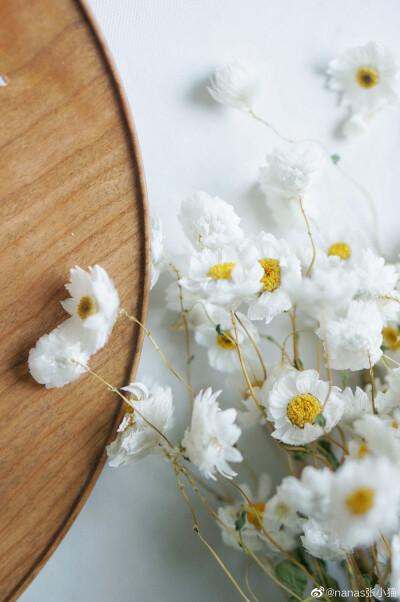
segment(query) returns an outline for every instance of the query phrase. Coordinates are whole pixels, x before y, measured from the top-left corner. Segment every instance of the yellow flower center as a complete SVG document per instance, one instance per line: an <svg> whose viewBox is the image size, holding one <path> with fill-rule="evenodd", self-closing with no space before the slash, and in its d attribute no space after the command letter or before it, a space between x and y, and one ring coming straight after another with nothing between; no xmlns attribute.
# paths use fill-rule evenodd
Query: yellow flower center
<svg viewBox="0 0 400 602"><path fill-rule="evenodd" d="M358 458L360 459L370 452L369 451L366 441L363 441L360 446L358 450Z"/></svg>
<svg viewBox="0 0 400 602"><path fill-rule="evenodd" d="M345 501L347 507L349 511L353 514L357 515L361 515L367 513L371 508L373 506L375 494L374 490L367 488L361 488L354 491Z"/></svg>
<svg viewBox="0 0 400 602"><path fill-rule="evenodd" d="M360 67L356 73L356 81L362 88L369 89L375 86L379 81L379 75L376 69L369 67Z"/></svg>
<svg viewBox="0 0 400 602"><path fill-rule="evenodd" d="M399 428L399 424L398 421L394 420L391 424L392 428L397 429Z"/></svg>
<svg viewBox="0 0 400 602"><path fill-rule="evenodd" d="M236 348L236 344L234 340L234 339L229 331L226 331L226 334L222 334L217 336L217 342L219 346L223 348L228 350L232 350Z"/></svg>
<svg viewBox="0 0 400 602"><path fill-rule="evenodd" d="M342 259L347 259L351 254L351 249L346 243L342 242L338 242L331 245L328 250L328 255L331 256L337 256L341 258Z"/></svg>
<svg viewBox="0 0 400 602"><path fill-rule="evenodd" d="M280 273L280 265L278 260L265 258L258 261L265 272L261 280L263 284L263 291L273 292L275 290L279 287L281 282Z"/></svg>
<svg viewBox="0 0 400 602"><path fill-rule="evenodd" d="M393 327L394 326L387 326L382 330L382 334L385 340L391 349L395 350L400 348L400 344L399 331L398 329Z"/></svg>
<svg viewBox="0 0 400 602"><path fill-rule="evenodd" d="M237 263L231 262L225 262L227 263L218 264L211 266L207 274L208 277L211 277L216 280L223 279L231 279L231 273Z"/></svg>
<svg viewBox="0 0 400 602"><path fill-rule="evenodd" d="M247 521L258 529L261 529L260 522L258 521L262 521L263 515L264 515L265 505L264 503L254 503L252 507L247 508Z"/></svg>
<svg viewBox="0 0 400 602"><path fill-rule="evenodd" d="M318 399L309 393L304 394L300 394L291 399L287 407L287 415L292 424L299 428L303 429L306 423L314 424L316 417L320 414L322 407Z"/></svg>
<svg viewBox="0 0 400 602"><path fill-rule="evenodd" d="M95 301L92 297L88 296L83 296L80 300L77 309L77 314L83 321L91 315L97 312L97 305Z"/></svg>

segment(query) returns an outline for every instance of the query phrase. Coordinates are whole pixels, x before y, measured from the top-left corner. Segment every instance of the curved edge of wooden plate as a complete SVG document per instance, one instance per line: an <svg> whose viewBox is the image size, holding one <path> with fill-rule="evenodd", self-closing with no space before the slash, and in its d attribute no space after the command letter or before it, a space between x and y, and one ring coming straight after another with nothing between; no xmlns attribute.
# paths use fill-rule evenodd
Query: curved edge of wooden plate
<svg viewBox="0 0 400 602"><path fill-rule="evenodd" d="M148 203L144 170L138 140L134 123L121 81L114 65L113 60L94 17L85 0L74 0L93 35L95 43L108 71L111 83L115 89L116 97L120 106L122 118L131 143L132 168L136 167L136 175L142 199L142 218L145 244L144 263L144 286L142 292L141 314L139 318L142 323L146 322L148 307L150 287L150 233ZM63 539L85 503L95 484L106 461L106 453L104 449L88 478L78 498L52 540L32 567L7 598L4 602L12 602L18 598L34 579L49 559ZM127 376L133 379L136 373L140 358L144 335L143 329L138 329L137 339L131 350L130 372ZM125 411L121 402L114 423L110 425L108 440L113 436Z"/></svg>

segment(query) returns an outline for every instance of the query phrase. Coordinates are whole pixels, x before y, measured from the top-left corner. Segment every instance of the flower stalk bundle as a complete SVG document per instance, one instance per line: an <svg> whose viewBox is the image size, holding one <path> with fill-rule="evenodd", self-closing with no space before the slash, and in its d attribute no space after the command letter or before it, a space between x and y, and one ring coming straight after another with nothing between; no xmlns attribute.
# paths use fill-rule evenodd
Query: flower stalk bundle
<svg viewBox="0 0 400 602"><path fill-rule="evenodd" d="M340 590L336 577L367 600L400 595L400 320L399 265L382 258L376 241L344 223L321 229L321 182L328 171L338 169L338 159L316 140L292 141L258 116L253 107L261 86L259 69L238 61L216 71L208 91L217 102L242 111L273 130L286 144L272 151L258 173L268 212L284 234L282 239L263 229L254 236L247 236L233 207L221 199L199 191L182 203L178 219L189 244L184 253L174 256L168 251L160 219L152 218L152 288L163 271L171 276L165 292L167 308L175 314L174 326L184 332L186 375L179 374L145 326L119 306L118 294L105 270L97 266L86 271L74 267L67 289L71 297L62 303L70 317L48 335L43 336L29 354L31 376L48 388L64 386L89 371L126 402L126 412L114 441L107 448L110 466L123 467L152 453L161 456L171 465L181 494L192 516L196 533L245 600L258 600L249 581L249 565L254 565L281 588L286 600L312 600L316 591L327 600L326 589ZM191 412L190 423L173 442L174 406L172 388L152 382L135 382L119 390L88 368L89 358L107 343L117 318L138 323L178 382L179 395L187 388ZM328 65L329 87L340 92L351 113L343 130L344 136L364 134L374 112L399 99L397 63L389 50L374 42L351 50ZM265 470L255 473L256 490L237 482L235 467L246 462L240 434L247 429L260 429L287 468L287 474L274 490L268 472L270 456L260 449ZM204 506L220 529L223 541L244 556L244 574L235 577L203 536L193 500ZM213 390L203 373L199 389L192 382L192 372L203 347L211 368L224 379L223 390ZM271 324L279 322L284 334L281 340L271 333ZM278 360L271 363L271 349L279 349ZM341 171L341 176L358 185Z"/></svg>

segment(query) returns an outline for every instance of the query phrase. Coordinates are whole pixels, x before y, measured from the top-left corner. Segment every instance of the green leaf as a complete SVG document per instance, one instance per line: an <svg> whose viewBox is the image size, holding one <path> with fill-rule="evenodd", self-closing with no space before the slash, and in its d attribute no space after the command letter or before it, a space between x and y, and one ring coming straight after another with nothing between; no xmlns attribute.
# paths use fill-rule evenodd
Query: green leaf
<svg viewBox="0 0 400 602"><path fill-rule="evenodd" d="M298 367L298 363L300 367L300 370L303 370L304 367L302 362L300 358L297 358L297 362L295 359L293 362L294 367L297 369L299 369Z"/></svg>
<svg viewBox="0 0 400 602"><path fill-rule="evenodd" d="M301 564L311 572L310 569L309 564L308 564L306 555L305 550L302 546L298 546L298 547L294 549L291 553L292 556Z"/></svg>
<svg viewBox="0 0 400 602"><path fill-rule="evenodd" d="M238 531L240 531L243 527L246 521L246 516L247 512L244 510L243 509L239 517L235 522L235 529Z"/></svg>
<svg viewBox="0 0 400 602"><path fill-rule="evenodd" d="M315 424L320 425L318 426L324 427L326 423L324 416L321 414L319 414L315 419Z"/></svg>
<svg viewBox="0 0 400 602"><path fill-rule="evenodd" d="M194 360L195 356L193 355L191 355L189 359L187 361L187 365L190 365L193 360Z"/></svg>
<svg viewBox="0 0 400 602"><path fill-rule="evenodd" d="M340 160L340 156L338 154L334 154L332 155L331 156L332 162L336 165Z"/></svg>
<svg viewBox="0 0 400 602"><path fill-rule="evenodd" d="M322 448L321 452L328 461L334 470L335 470L339 467L339 463L335 455L332 450L332 443L321 438L318 442L319 446Z"/></svg>
<svg viewBox="0 0 400 602"><path fill-rule="evenodd" d="M278 563L275 569L276 576L282 581L289 585L294 592L300 596L302 596L308 580L307 576L301 568L287 560L283 560Z"/></svg>
<svg viewBox="0 0 400 602"><path fill-rule="evenodd" d="M346 387L349 376L349 371L345 370L343 370L341 374L342 378L342 383L343 387Z"/></svg>
<svg viewBox="0 0 400 602"><path fill-rule="evenodd" d="M216 331L219 335L224 336L225 334L223 330L222 331L221 326L222 325L218 324L216 326Z"/></svg>
<svg viewBox="0 0 400 602"><path fill-rule="evenodd" d="M383 344L380 346L380 348L382 351L386 351L389 350L389 347Z"/></svg>

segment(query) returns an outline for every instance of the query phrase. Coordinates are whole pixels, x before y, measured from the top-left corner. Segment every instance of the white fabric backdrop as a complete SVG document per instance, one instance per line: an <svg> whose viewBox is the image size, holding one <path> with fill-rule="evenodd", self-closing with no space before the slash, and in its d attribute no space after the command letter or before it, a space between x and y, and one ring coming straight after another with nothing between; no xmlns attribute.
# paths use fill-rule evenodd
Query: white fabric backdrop
<svg viewBox="0 0 400 602"><path fill-rule="evenodd" d="M347 113L337 106L335 95L324 88L323 72L329 60L349 46L379 40L391 47L400 59L400 40L398 29L400 10L397 0L336 0L332 2L317 0L149 0L90 0L90 5L108 42L131 104L143 156L151 210L162 217L172 250L178 249L183 240L177 228L176 214L181 200L200 188L233 202L250 232L267 217L256 185L257 171L266 153L281 142L271 132L239 113L223 109L210 100L204 86L215 67L238 57L262 63L266 85L258 110L287 136L297 138L318 138L342 157L341 164L362 182L388 217L380 227L385 252L395 254L400 223L399 201L400 172L398 168L400 111L394 107L376 117L368 138L347 142L337 137L337 127ZM22 596L22 602L145 602L187 600L193 602L237 600L238 594L191 530L191 521L169 467L157 459L150 459L121 471L106 467L78 519L45 568ZM181 334L162 331L173 319L165 310L160 289L154 289L148 323L173 362L183 371L184 363L177 352ZM344 221L354 219L355 212L368 224L368 213L362 196L341 180L329 197ZM157 380L172 383L183 418L187 417L185 391L174 383L152 348L146 342L138 377L156 372ZM242 571L243 561L240 554L227 554L210 525L205 532L233 570ZM256 462L259 453L256 441L251 440L251 454ZM272 589L262 595L261 600L278 600ZM255 588L259 587L258 575L254 575ZM207 365L199 359L200 372Z"/></svg>

